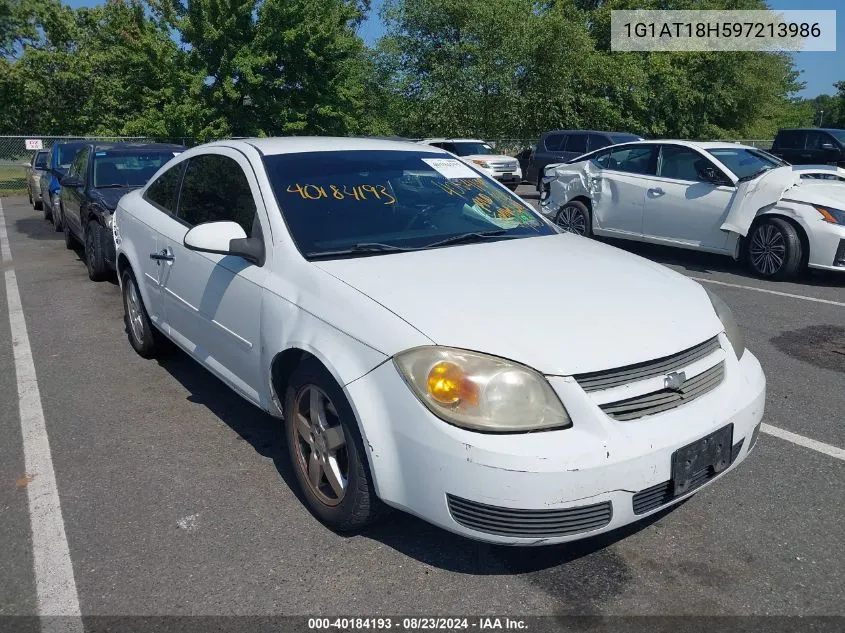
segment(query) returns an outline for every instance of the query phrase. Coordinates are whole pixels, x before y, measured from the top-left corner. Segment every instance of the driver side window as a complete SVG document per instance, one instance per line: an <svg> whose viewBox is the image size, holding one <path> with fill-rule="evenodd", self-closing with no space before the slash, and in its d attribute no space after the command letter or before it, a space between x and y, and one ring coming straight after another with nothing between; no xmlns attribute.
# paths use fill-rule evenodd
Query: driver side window
<svg viewBox="0 0 845 633"><path fill-rule="evenodd" d="M716 168L713 164L693 149L683 146L663 145L661 149L660 157L658 163L658 171L657 175L666 178L690 181L704 181L700 171L707 167Z"/></svg>

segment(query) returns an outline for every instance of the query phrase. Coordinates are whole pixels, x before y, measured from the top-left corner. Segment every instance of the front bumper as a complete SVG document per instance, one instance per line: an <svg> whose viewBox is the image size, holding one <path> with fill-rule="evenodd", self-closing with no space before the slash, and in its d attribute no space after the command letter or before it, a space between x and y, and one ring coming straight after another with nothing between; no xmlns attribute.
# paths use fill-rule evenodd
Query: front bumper
<svg viewBox="0 0 845 633"><path fill-rule="evenodd" d="M443 528L473 539L502 544L533 545L573 541L621 527L688 497L666 498L664 493L671 476L671 455L678 449L732 423L734 452L730 471L747 457L764 411L765 379L757 359L748 351L740 361L727 359L723 384L702 397L670 411L622 423L607 417L572 378L549 378L573 420L573 427L565 430L520 434L481 434L454 427L433 416L409 390L390 361L345 387L361 425L377 492L386 503L409 512ZM485 505L496 516L527 516L535 521L566 522L589 527L557 537L520 536L518 528L506 535L467 527L466 516L481 518L477 524L484 525ZM705 484L723 476L725 470Z"/></svg>
<svg viewBox="0 0 845 633"><path fill-rule="evenodd" d="M810 235L810 251L808 263L809 267L845 273L845 226L820 221L813 224Z"/></svg>

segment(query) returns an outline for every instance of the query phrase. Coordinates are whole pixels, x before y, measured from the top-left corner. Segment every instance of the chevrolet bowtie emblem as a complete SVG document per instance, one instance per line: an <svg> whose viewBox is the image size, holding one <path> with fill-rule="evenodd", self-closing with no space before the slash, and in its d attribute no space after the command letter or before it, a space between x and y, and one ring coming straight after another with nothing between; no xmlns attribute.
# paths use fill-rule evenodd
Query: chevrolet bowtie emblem
<svg viewBox="0 0 845 633"><path fill-rule="evenodd" d="M686 374L683 372L672 372L664 377L664 388L676 391L681 391L681 388L686 380Z"/></svg>

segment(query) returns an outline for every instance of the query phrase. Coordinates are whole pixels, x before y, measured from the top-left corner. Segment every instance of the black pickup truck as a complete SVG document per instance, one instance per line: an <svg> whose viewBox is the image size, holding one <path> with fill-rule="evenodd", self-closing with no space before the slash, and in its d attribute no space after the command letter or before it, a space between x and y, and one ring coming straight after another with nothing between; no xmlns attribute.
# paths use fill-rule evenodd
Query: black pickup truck
<svg viewBox="0 0 845 633"><path fill-rule="evenodd" d="M796 128L794 129L782 129L777 134L770 152L789 163L796 165L806 165L829 164L845 167L845 130L826 128Z"/></svg>

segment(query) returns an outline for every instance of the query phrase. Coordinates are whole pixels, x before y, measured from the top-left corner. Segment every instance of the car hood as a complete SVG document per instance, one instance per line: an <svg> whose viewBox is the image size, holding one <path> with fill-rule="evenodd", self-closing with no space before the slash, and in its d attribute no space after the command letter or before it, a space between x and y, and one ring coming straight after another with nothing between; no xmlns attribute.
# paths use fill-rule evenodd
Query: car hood
<svg viewBox="0 0 845 633"><path fill-rule="evenodd" d="M793 189L784 195L784 199L799 202L824 206L829 206L838 209L845 209L845 182L802 180L801 186Z"/></svg>
<svg viewBox="0 0 845 633"><path fill-rule="evenodd" d="M471 163L474 160L482 160L486 162L499 163L514 163L517 168L520 162L515 158L510 156L503 155L479 154L477 155L473 155L461 156L462 159Z"/></svg>
<svg viewBox="0 0 845 633"><path fill-rule="evenodd" d="M378 256L317 262L313 264L364 294L414 327L437 344L475 350L521 362L549 375L569 375L618 367L662 357L696 345L719 333L723 328L702 287L688 278L638 256L569 233Z"/></svg>
<svg viewBox="0 0 845 633"><path fill-rule="evenodd" d="M139 187L121 187L123 188L92 189L90 194L93 201L98 203L107 210L114 211L120 199L128 193Z"/></svg>

